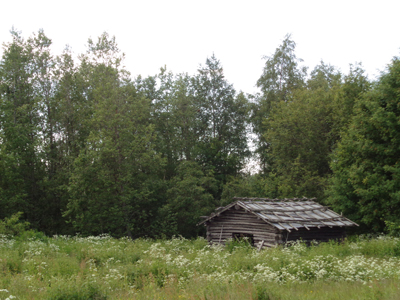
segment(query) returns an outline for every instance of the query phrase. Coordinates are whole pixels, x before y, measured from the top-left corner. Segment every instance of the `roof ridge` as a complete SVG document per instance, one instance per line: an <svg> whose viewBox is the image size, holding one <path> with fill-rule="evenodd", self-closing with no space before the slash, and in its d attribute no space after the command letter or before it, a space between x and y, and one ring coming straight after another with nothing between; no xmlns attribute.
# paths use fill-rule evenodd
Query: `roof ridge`
<svg viewBox="0 0 400 300"><path fill-rule="evenodd" d="M267 198L259 198L255 197L251 198L247 197L233 197L233 200L236 201L257 201L262 202L260 201L276 202L295 201L314 201L314 202L318 199L314 197L312 198L303 197L301 198L293 197L295 198L273 198L275 199Z"/></svg>

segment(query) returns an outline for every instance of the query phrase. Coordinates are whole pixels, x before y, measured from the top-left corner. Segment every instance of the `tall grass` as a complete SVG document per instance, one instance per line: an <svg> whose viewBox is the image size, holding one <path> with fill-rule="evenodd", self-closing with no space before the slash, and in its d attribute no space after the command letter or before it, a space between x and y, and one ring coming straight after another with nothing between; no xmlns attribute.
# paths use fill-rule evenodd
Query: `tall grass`
<svg viewBox="0 0 400 300"><path fill-rule="evenodd" d="M266 249L259 252L244 243L231 242L225 247L208 245L204 239L187 240L180 238L165 240L138 239L134 241L127 239L114 239L106 235L85 238L81 237L56 236L51 238L36 234L37 235L14 238L4 235L0 237L0 299L74 299L342 299L399 299L400 291L400 239L382 236L377 238L357 237L342 243L325 243L308 247L301 242L285 247Z"/></svg>

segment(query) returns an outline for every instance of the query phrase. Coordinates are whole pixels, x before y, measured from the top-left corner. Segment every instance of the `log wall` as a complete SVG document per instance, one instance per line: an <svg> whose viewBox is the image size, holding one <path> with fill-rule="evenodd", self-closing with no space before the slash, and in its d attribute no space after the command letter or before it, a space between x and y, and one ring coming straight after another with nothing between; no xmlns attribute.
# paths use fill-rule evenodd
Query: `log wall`
<svg viewBox="0 0 400 300"><path fill-rule="evenodd" d="M214 218L207 224L207 241L214 243L220 243L225 244L227 239L232 239L234 233L252 234L253 236L254 245L257 245L260 241L264 240L264 247L270 247L275 246L280 239L280 232L274 227L266 223L252 214L244 211L245 210L236 210L233 208L222 213L221 215Z"/></svg>
<svg viewBox="0 0 400 300"><path fill-rule="evenodd" d="M326 242L333 239L339 240L344 238L346 235L344 227L323 227L319 228L313 227L308 230L304 228L298 230L292 229L291 232L284 230L279 230L271 225L258 218L254 215L241 209L237 210L233 207L232 208L215 217L207 222L207 240L211 243L218 243L225 244L228 239L232 239L234 233L252 234L253 236L254 245L257 246L260 241L264 240L264 247L271 247L291 241L301 239L307 243L309 243L314 240L321 242Z"/></svg>

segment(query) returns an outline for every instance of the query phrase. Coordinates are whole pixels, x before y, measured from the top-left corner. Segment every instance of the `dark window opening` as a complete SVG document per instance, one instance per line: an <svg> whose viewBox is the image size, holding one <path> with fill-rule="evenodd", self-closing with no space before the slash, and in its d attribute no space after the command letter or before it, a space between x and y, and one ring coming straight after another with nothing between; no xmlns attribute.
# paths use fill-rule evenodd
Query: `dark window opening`
<svg viewBox="0 0 400 300"><path fill-rule="evenodd" d="M232 236L233 240L239 241L243 241L247 242L251 245L253 246L254 244L254 239L253 234L241 233L233 233Z"/></svg>

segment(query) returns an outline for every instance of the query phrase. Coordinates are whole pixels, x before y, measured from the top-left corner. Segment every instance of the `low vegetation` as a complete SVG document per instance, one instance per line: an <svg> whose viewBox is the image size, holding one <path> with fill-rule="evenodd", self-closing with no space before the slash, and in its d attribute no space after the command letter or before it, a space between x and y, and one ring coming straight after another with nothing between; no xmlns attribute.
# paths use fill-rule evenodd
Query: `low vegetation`
<svg viewBox="0 0 400 300"><path fill-rule="evenodd" d="M397 299L400 290L400 238L381 236L374 238L362 236L350 239L342 243L326 243L307 246L300 242L286 247L272 248L259 251L244 242L230 242L225 247L208 245L207 241L202 238L191 240L176 238L165 240L140 239L132 240L127 238L115 239L107 235L85 237L56 236L49 238L41 234L30 231L15 238L2 234L0 241L0 299L269 299Z"/></svg>

